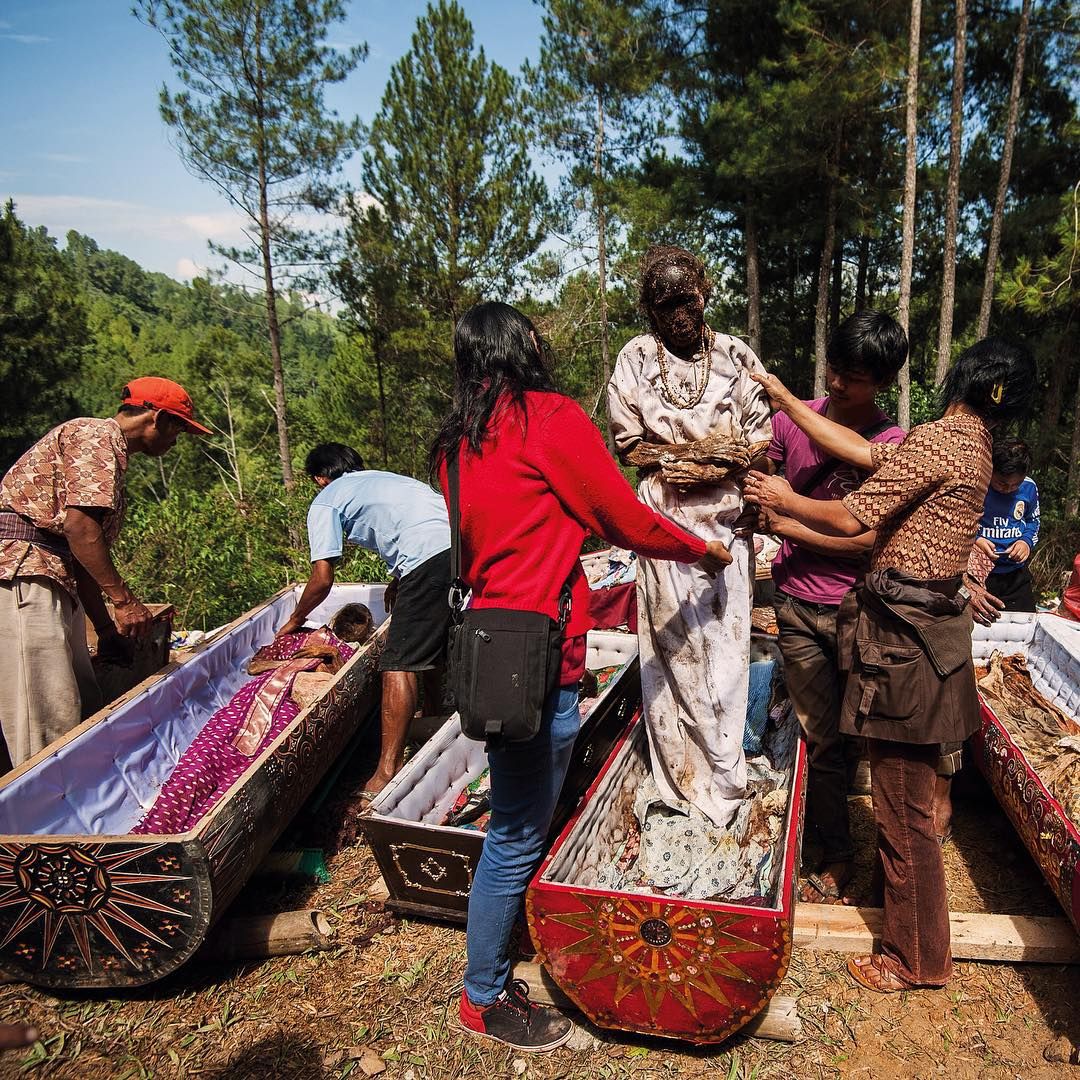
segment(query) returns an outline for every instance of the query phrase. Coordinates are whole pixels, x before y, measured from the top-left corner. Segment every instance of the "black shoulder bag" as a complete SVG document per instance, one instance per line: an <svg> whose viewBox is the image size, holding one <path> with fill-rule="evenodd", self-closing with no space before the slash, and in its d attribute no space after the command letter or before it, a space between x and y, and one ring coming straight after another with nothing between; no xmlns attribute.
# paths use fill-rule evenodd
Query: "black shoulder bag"
<svg viewBox="0 0 1080 1080"><path fill-rule="evenodd" d="M457 456L448 462L449 515L451 532L451 585L449 599L452 612L448 654L448 685L466 737L491 743L526 741L538 734L545 700L556 686L561 666L563 632L570 613L571 597L568 583L564 583L559 600L559 621L555 621L543 613L496 608L463 608L467 588L461 578L459 475Z"/></svg>

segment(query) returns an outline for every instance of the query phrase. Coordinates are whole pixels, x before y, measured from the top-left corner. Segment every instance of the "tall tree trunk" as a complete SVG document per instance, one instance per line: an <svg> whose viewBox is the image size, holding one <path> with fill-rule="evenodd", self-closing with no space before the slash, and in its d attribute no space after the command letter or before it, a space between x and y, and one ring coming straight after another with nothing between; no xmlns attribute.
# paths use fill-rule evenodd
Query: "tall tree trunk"
<svg viewBox="0 0 1080 1080"><path fill-rule="evenodd" d="M752 196L747 198L745 221L746 270L748 299L747 314L747 325L750 348L760 358L762 353L761 292L759 253L755 209Z"/></svg>
<svg viewBox="0 0 1080 1080"><path fill-rule="evenodd" d="M841 316L843 256L843 249L844 241L842 237L835 239L832 269L832 279L830 303L830 332L834 331L840 323Z"/></svg>
<svg viewBox="0 0 1080 1080"><path fill-rule="evenodd" d="M1039 422L1038 451L1038 465L1046 462L1059 436L1058 430L1065 392L1072 366L1069 350L1069 339L1066 331L1061 338L1056 354L1056 360L1050 367L1047 390Z"/></svg>
<svg viewBox="0 0 1080 1080"><path fill-rule="evenodd" d="M962 135L966 42L966 0L956 0L956 7L950 121L950 152L947 183L942 288L939 321L939 333L934 385L941 386L950 363L955 297L956 247L959 183L962 149Z"/></svg>
<svg viewBox="0 0 1080 1080"><path fill-rule="evenodd" d="M905 115L905 163L903 197L902 242L898 315L898 320L906 334L909 330L912 270L914 245L916 180L917 118L921 13L921 0L911 0ZM906 429L910 428L910 354L901 371L899 377L898 421L900 426Z"/></svg>
<svg viewBox="0 0 1080 1080"><path fill-rule="evenodd" d="M1080 511L1080 384L1078 384L1077 392L1074 404L1074 414L1072 438L1066 492L1065 508L1066 516L1074 519Z"/></svg>
<svg viewBox="0 0 1080 1080"><path fill-rule="evenodd" d="M868 233L863 233L859 239L857 276L856 277L855 310L860 311L867 307L867 277L870 249L870 239Z"/></svg>
<svg viewBox="0 0 1080 1080"><path fill-rule="evenodd" d="M382 452L382 463L384 470L388 468L389 458L388 444L389 440L388 417L387 417L383 359L385 343L384 337L380 334L374 339L374 357L376 365L377 385L378 389Z"/></svg>
<svg viewBox="0 0 1080 1080"><path fill-rule="evenodd" d="M837 211L837 161L829 162L825 230L817 277L817 294L814 324L815 360L814 377L814 397L822 397L826 392L826 354L828 330L829 294Z"/></svg>
<svg viewBox="0 0 1080 1080"><path fill-rule="evenodd" d="M257 109L259 134L258 149L259 234L263 270L268 331L273 371L274 405L279 447L279 455L284 486L289 491L293 491L294 483L288 432L285 391L281 350L281 335L276 309L276 296L270 240L271 235L268 206L268 186L266 164L265 111L262 100L264 92L264 74L261 46L262 24L262 7L256 4L256 41L258 101Z"/></svg>
<svg viewBox="0 0 1080 1080"><path fill-rule="evenodd" d="M1007 122L1001 161L1000 173L987 248L985 274L976 334L979 339L985 337L988 331L993 295L995 272L1000 249L1001 232L1016 133L1027 36L1032 0L1023 0L1008 107Z"/></svg>
<svg viewBox="0 0 1080 1080"><path fill-rule="evenodd" d="M603 175L604 123L605 118L603 96L597 93L597 124L595 142L594 173L595 178L594 195L597 218L600 338L603 386L600 397L606 401L606 389L610 380L611 372L607 299L606 294L606 213L602 188ZM607 446L614 455L615 446L610 424L605 424Z"/></svg>

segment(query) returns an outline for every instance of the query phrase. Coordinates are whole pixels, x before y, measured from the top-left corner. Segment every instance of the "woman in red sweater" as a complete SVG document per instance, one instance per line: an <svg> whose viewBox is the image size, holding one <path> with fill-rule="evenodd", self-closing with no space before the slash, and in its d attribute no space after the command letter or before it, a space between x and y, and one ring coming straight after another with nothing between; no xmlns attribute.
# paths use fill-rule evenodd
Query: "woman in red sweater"
<svg viewBox="0 0 1080 1080"><path fill-rule="evenodd" d="M557 619L559 590L569 581L573 603L565 633L560 684L546 702L540 732L531 740L489 750L492 814L470 895L467 934L467 963L459 1014L465 1028L524 1050L550 1050L564 1042L573 1030L570 1021L555 1010L529 1002L526 983L510 980L510 939L528 881L540 859L579 725L578 681L584 673L588 619L588 585L578 560L583 540L592 531L615 545L652 557L698 564L701 573L714 574L732 560L724 544L696 539L640 502L608 453L598 430L577 403L555 390L542 343L530 321L510 305L490 302L473 306L456 325L454 340L458 384L453 407L431 447L430 466L446 497L448 457L459 456L462 577L473 593L472 606L536 611Z"/></svg>

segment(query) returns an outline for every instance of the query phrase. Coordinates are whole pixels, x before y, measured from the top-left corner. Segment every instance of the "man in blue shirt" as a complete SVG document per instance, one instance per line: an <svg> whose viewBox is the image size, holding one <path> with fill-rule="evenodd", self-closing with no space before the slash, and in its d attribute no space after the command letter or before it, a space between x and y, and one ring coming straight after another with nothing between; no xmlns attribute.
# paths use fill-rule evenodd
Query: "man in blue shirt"
<svg viewBox="0 0 1080 1080"><path fill-rule="evenodd" d="M1020 439L1008 438L995 442L993 453L993 471L984 506L979 535L975 546L995 562L986 582L986 589L1003 601L1005 611L1035 612L1036 606L1028 564L1039 536L1040 514L1037 484L1027 475L1031 463L1028 446Z"/></svg>
<svg viewBox="0 0 1080 1080"><path fill-rule="evenodd" d="M447 510L442 496L418 480L388 472L366 469L362 458L353 448L336 442L318 445L307 455L305 470L321 490L309 508L307 520L312 574L290 618L280 627L279 634L300 630L306 617L327 598L334 583L336 565L346 542L379 553L393 577L385 595L386 608L394 610L380 662L382 677L381 746L378 768L363 786L361 799L370 801L401 770L407 729L419 701L419 675L425 675L425 701L429 709L437 702L449 622L450 538Z"/></svg>

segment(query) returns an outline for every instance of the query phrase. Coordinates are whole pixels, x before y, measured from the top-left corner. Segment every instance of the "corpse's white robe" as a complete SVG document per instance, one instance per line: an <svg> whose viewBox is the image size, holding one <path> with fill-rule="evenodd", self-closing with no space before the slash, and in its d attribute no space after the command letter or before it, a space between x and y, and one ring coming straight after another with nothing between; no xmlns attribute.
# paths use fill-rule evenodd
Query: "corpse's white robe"
<svg viewBox="0 0 1080 1080"><path fill-rule="evenodd" d="M746 793L746 764L742 747L747 705L753 557L747 540L734 538L732 527L743 506L739 488L732 481L682 492L665 483L657 470L644 478L637 489L641 500L700 539L724 541L734 561L712 580L695 565L641 558L638 576L638 631L645 718L654 778L665 804L686 811L688 802L721 828L731 823ZM743 436L751 443L771 438L771 419L766 395L748 374L765 370L752 350L739 339L717 333L713 343L711 367L704 395L696 406L682 410L669 400L663 388L655 340L648 334L634 338L621 350L608 389L609 415L617 450L627 451L640 441L668 444L695 441L717 432ZM680 399L689 399L694 392L695 364L666 352L669 381Z"/></svg>

